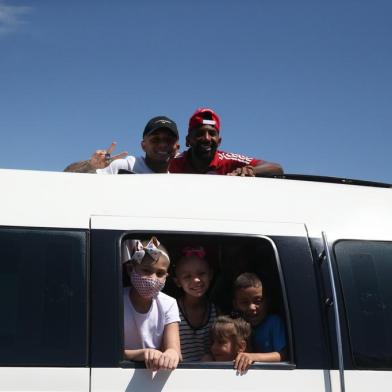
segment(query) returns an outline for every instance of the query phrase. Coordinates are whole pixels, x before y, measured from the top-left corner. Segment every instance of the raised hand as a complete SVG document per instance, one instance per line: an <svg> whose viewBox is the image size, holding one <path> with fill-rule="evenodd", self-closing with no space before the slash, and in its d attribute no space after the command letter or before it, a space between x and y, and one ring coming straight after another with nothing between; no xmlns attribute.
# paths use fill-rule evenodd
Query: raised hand
<svg viewBox="0 0 392 392"><path fill-rule="evenodd" d="M126 157L128 154L127 152L123 152L119 154L112 156L111 155L115 148L117 143L116 142L112 142L110 146L109 146L107 150L96 150L93 154L90 159L90 165L95 169L101 169L106 167L113 161L117 159L121 159Z"/></svg>

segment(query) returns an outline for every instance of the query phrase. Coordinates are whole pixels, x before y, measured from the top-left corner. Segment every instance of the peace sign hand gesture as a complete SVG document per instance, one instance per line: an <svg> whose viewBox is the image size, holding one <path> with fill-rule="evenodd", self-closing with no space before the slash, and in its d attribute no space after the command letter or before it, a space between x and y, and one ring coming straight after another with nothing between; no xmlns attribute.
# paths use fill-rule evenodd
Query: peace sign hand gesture
<svg viewBox="0 0 392 392"><path fill-rule="evenodd" d="M129 154L127 152L123 152L119 154L112 156L111 155L115 148L117 143L113 141L107 150L96 150L93 154L90 159L90 165L95 169L101 169L106 167L113 161L117 159L121 159L126 157Z"/></svg>
<svg viewBox="0 0 392 392"><path fill-rule="evenodd" d="M116 146L116 142L112 142L107 150L96 150L89 160L85 160L76 162L69 165L63 170L66 172L89 173L96 173L96 169L101 169L106 167L114 160L124 158L129 154L126 151L114 156L110 156Z"/></svg>

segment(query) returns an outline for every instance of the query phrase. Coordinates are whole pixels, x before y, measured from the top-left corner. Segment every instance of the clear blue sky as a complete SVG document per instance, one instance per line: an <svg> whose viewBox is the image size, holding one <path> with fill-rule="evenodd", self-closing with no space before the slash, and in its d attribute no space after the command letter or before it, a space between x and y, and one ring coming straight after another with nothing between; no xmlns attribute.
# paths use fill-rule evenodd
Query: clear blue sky
<svg viewBox="0 0 392 392"><path fill-rule="evenodd" d="M118 152L125 150L134 155L141 154L140 144L142 129L149 118L156 115L167 115L176 121L180 129L183 148L188 118L197 107L208 106L216 110L222 121L222 149L281 163L286 172L335 176L392 182L392 0L115 0L111 1L95 0L0 0L0 127L2 139L0 167L46 170L61 170L69 163L90 156L95 149L107 147L113 139L118 142Z"/></svg>

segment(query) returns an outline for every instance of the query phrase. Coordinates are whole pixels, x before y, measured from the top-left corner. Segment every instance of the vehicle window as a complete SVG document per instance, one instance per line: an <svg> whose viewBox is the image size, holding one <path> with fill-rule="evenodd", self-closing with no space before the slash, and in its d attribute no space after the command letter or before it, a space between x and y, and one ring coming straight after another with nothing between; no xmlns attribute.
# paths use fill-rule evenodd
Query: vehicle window
<svg viewBox="0 0 392 392"><path fill-rule="evenodd" d="M284 330L288 318L283 303L283 297L277 263L277 256L270 240L266 238L254 237L207 235L190 235L182 234L160 234L156 235L168 251L171 261L164 289L164 293L176 299L180 309L181 324L180 328L182 352L184 359L183 366L190 362L200 361L199 354L195 348L195 344L199 345L201 351L209 352L210 347L204 347L201 339L195 343L195 335L204 333L208 338L208 329L201 333L201 326L192 326L184 298L186 292L190 300L195 291L194 298L201 294L196 291L204 291L205 284L209 285L204 298L214 304L218 313L227 315L238 316L240 312L233 312L232 289L234 280L241 274L245 272L251 272L257 275L263 284L263 288L268 296L268 313L282 320L284 338L288 343L287 334ZM130 259L129 247L136 238L145 240L151 238L152 234L137 233L137 237L133 234L128 234L123 237L121 259L123 263ZM183 262L186 254L206 259L212 270L212 278L210 283L202 264L196 265L187 255L188 262ZM130 328L126 323L135 323L134 317L129 316L124 307L124 322L125 340L131 343L130 333L136 334L134 326ZM124 287L133 289L124 263L123 278ZM145 271L139 267L140 272L149 275L154 271ZM245 300L240 305L246 307ZM201 284L192 284L196 280ZM288 362L289 354L284 358ZM184 320L189 324L184 326ZM124 297L124 303L128 300ZM201 318L204 317L201 311ZM192 334L192 339L188 338Z"/></svg>
<svg viewBox="0 0 392 392"><path fill-rule="evenodd" d="M86 232L58 230L24 229L9 229L1 228L0 233L0 307L2 315L0 326L0 364L12 366L17 365L68 366L87 365L87 342L86 261Z"/></svg>
<svg viewBox="0 0 392 392"><path fill-rule="evenodd" d="M392 243L371 241L339 241L334 248L343 294L348 326L352 354L355 366L368 369L392 369L392 287L391 283L392 271Z"/></svg>

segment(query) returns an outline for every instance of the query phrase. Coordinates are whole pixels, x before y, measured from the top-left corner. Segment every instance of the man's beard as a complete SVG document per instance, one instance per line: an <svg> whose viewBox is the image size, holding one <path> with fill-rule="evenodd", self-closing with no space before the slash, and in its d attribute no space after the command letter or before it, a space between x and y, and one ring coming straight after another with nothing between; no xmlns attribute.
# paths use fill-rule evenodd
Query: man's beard
<svg viewBox="0 0 392 392"><path fill-rule="evenodd" d="M212 160L217 150L218 146L216 143L212 143L208 146L209 150L205 148L204 149L202 143L198 143L198 144L192 147L192 155L200 161L209 162Z"/></svg>

